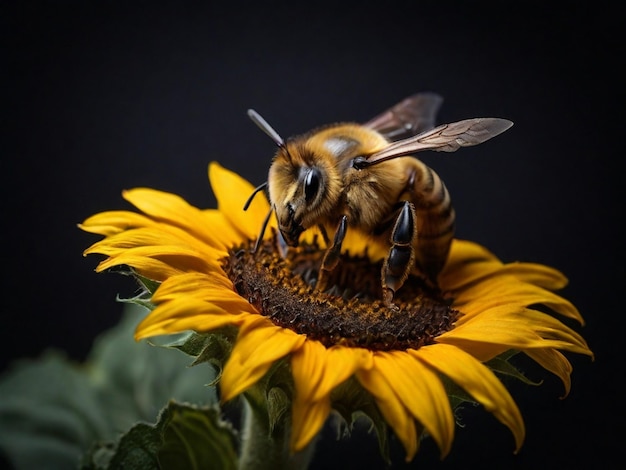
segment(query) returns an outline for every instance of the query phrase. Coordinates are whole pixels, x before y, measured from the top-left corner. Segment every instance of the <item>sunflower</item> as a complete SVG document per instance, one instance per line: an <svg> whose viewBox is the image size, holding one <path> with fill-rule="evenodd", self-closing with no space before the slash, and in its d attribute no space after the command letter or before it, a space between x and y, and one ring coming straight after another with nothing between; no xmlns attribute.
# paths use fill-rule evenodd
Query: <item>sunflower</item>
<svg viewBox="0 0 626 470"><path fill-rule="evenodd" d="M254 187L216 163L209 164L209 178L218 202L218 209L200 210L173 194L142 188L125 191L122 196L142 212L112 211L96 214L79 225L83 230L105 236L84 252L106 255L97 272L124 265L158 286L149 298L154 308L136 328L136 339L190 331L205 334L230 328L236 331L231 350L224 365L219 382L222 403L248 393L281 361L287 363L293 392L290 404L290 450L303 451L320 431L335 406L337 390L349 383L355 384L371 398L378 413L405 447L407 461L417 453L422 435L431 436L444 456L451 450L455 428L454 404L449 395L452 385L481 405L512 431L516 452L525 438L524 423L516 403L489 364L509 351L521 352L561 379L567 396L572 368L563 351L593 356L583 337L555 317L554 313L584 323L577 309L568 301L552 292L566 286L566 278L553 268L533 263L503 263L477 243L455 239L440 279L440 291L431 291L417 278L411 277L400 291L395 310L379 302L381 248L372 245L361 234L348 232L342 260L324 293L314 289L324 247L315 233L308 235L299 248L284 252L276 239L276 221L272 218L256 250L255 243L270 207L267 201L257 197L245 212L243 206Z"/></svg>

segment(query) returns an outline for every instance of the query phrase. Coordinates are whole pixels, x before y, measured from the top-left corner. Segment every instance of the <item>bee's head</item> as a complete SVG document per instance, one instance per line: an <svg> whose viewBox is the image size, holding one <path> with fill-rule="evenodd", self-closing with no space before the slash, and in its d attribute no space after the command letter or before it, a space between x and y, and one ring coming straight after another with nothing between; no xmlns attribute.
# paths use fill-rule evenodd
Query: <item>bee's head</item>
<svg viewBox="0 0 626 470"><path fill-rule="evenodd" d="M270 168L267 183L270 202L277 218L280 231L288 246L297 246L301 233L312 226L324 223L336 205L341 191L341 180L336 167L336 156L325 146L312 142L311 134L292 138L286 141L254 110L249 110L248 115L276 144L278 149Z"/></svg>
<svg viewBox="0 0 626 470"><path fill-rule="evenodd" d="M277 218L280 231L288 245L297 247L299 237L303 231L313 226L323 223L335 206L339 195L340 184L335 167L334 159L328 159L325 155L311 151L308 147L306 140L295 139L280 147L269 170L268 181L269 197Z"/></svg>

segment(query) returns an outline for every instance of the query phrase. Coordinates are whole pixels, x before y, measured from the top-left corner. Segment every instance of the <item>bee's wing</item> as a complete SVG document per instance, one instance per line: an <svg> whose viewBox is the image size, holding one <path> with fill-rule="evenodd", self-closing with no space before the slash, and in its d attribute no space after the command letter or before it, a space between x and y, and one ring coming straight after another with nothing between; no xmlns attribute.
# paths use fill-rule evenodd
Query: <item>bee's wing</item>
<svg viewBox="0 0 626 470"><path fill-rule="evenodd" d="M392 143L384 149L368 157L365 162L367 166L394 158L411 154L425 150L430 150L448 152L453 152L462 147L473 146L484 142L500 134L512 126L513 122L505 119L495 118L474 118L440 126L412 137Z"/></svg>
<svg viewBox="0 0 626 470"><path fill-rule="evenodd" d="M439 95L434 93L426 92L413 95L406 98L389 109L365 123L362 125L377 131L390 141L395 141L412 136L433 128L435 125L435 117L441 105L443 98Z"/></svg>

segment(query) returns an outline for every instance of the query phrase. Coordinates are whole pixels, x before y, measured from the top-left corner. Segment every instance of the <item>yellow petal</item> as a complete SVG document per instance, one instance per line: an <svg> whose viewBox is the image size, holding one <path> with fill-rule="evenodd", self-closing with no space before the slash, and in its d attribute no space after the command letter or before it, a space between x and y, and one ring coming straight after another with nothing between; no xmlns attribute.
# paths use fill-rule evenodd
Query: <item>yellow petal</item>
<svg viewBox="0 0 626 470"><path fill-rule="evenodd" d="M509 393L492 371L470 355L451 345L436 344L423 347L418 350L407 351L427 363L459 385L512 431L515 441L515 452L519 450L523 442L525 434L525 427L519 410Z"/></svg>
<svg viewBox="0 0 626 470"><path fill-rule="evenodd" d="M565 357L562 353L554 349L547 348L545 349L533 349L525 350L524 353L534 360L545 369L553 373L559 377L564 385L565 393L561 398L565 398L569 393L571 386L571 378L570 376L573 369L570 362Z"/></svg>
<svg viewBox="0 0 626 470"><path fill-rule="evenodd" d="M513 306L543 305L562 315L576 320L580 323L585 324L578 310L572 303L556 294L538 286L523 282L511 275L501 275L497 277L466 288L456 296L454 306L470 314L477 309L473 306L479 306L481 312L491 307L506 304Z"/></svg>
<svg viewBox="0 0 626 470"><path fill-rule="evenodd" d="M242 209L255 188L252 185L235 173L227 170L217 163L213 161L209 166L209 177L213 191L218 202L218 208L241 233L244 238L252 240L257 238L270 207L266 199L262 194L257 194L246 212ZM270 235L268 230L265 235Z"/></svg>
<svg viewBox="0 0 626 470"><path fill-rule="evenodd" d="M498 258L484 246L470 241L458 239L453 239L450 250L446 266L444 267L444 271L455 271L463 268L463 266L479 262L492 262L497 264L501 264Z"/></svg>
<svg viewBox="0 0 626 470"><path fill-rule="evenodd" d="M301 348L293 353L291 363L295 388L295 392L293 417L292 444L295 450L302 449L317 433L322 427L330 410L330 395L333 389L353 375L356 370L370 368L373 362L371 351L359 348L348 348L341 346L327 348L317 341L307 340ZM322 414L325 409L327 414Z"/></svg>
<svg viewBox="0 0 626 470"><path fill-rule="evenodd" d="M303 347L293 354L292 361L292 369L298 397L306 401L316 401L330 395L332 390L349 378L358 370L371 368L373 364L373 353L367 349L338 346L327 348L318 341L307 340Z"/></svg>
<svg viewBox="0 0 626 470"><path fill-rule="evenodd" d="M151 219L141 214L128 211L107 211L91 216L78 226L83 230L89 232L107 236L119 233L129 229L140 227L149 226L156 223Z"/></svg>
<svg viewBox="0 0 626 470"><path fill-rule="evenodd" d="M96 243L85 252L87 253L96 252L104 254L114 254L115 252L110 250L117 248L123 250L135 247L158 247L164 245L172 245L194 250L201 256L213 259L218 259L224 256L225 252L209 245L179 228L163 224L156 224L149 227L144 227L132 229L110 236ZM102 251L107 248L110 251Z"/></svg>
<svg viewBox="0 0 626 470"><path fill-rule="evenodd" d="M199 321L205 316L212 316L219 315L233 317L233 319L229 320L231 324L237 324L242 322L234 318L242 314L250 313L251 308L240 303L235 300L229 300L221 303L215 302L209 302L204 299L192 298L194 297L186 298L182 297L158 305L145 320L146 324L153 322L186 318L193 318ZM207 331L197 328L196 331Z"/></svg>
<svg viewBox="0 0 626 470"><path fill-rule="evenodd" d="M455 424L447 393L438 375L428 366L419 359L419 355L412 356L405 351L379 352L374 356L375 362L374 367L379 370L389 384L393 385L395 394L409 411L425 428L439 446L442 458L449 454L454 435L454 428Z"/></svg>
<svg viewBox="0 0 626 470"><path fill-rule="evenodd" d="M452 339L448 337L442 339L441 343L454 345L469 353L478 360L482 362L485 362L492 359L501 354L512 349L512 347L506 344L496 343L490 343L479 341L472 341L460 339Z"/></svg>
<svg viewBox="0 0 626 470"><path fill-rule="evenodd" d="M139 187L123 191L122 196L128 201L143 212L158 221L166 221L176 226L187 225L195 225L199 210L189 204L181 197L172 193L146 188Z"/></svg>
<svg viewBox="0 0 626 470"><path fill-rule="evenodd" d="M221 377L222 401L227 401L243 392L262 378L274 362L299 349L305 341L306 337L295 333L290 330L275 326L271 321L259 315L250 315L242 325L236 342L230 357L226 363Z"/></svg>
<svg viewBox="0 0 626 470"><path fill-rule="evenodd" d="M373 353L367 349L361 348L353 348L341 346L335 346L326 350L325 361L326 361L325 372L314 389L311 399L317 400L324 396L329 394L337 386L342 383L350 377L358 370L363 369L367 369L373 366Z"/></svg>
<svg viewBox="0 0 626 470"><path fill-rule="evenodd" d="M161 284L151 300L157 302L161 302L175 299L179 297L194 297L213 302L210 296L216 292L220 295L238 295L233 289L233 284L220 269L206 273L199 273L195 272L183 274L169 278Z"/></svg>
<svg viewBox="0 0 626 470"><path fill-rule="evenodd" d="M123 197L152 218L173 227L177 227L212 246L220 247L223 243L216 243L215 234L224 229L231 230L220 223L221 218L207 217L205 212L191 205L178 195L146 188L135 188L123 192ZM233 242L244 241L236 238Z"/></svg>
<svg viewBox="0 0 626 470"><path fill-rule="evenodd" d="M372 238L367 234L355 229L351 229L347 231L342 247L342 252L348 252L354 255L358 255L366 253L370 260L374 262L381 260L389 253L389 246L380 242L379 240Z"/></svg>
<svg viewBox="0 0 626 470"><path fill-rule="evenodd" d="M194 301L182 301L180 302L169 302L160 305L138 325L135 334L137 340L164 334L174 334L188 331L209 332L230 325L238 325L244 322L245 316L226 313L218 306Z"/></svg>
<svg viewBox="0 0 626 470"><path fill-rule="evenodd" d="M184 272L179 268L174 267L168 263L161 260L139 255L126 254L117 257L108 259L98 264L95 271L100 272L115 266L125 265L132 266L139 274L155 281L162 281L170 277L175 276Z"/></svg>
<svg viewBox="0 0 626 470"><path fill-rule="evenodd" d="M331 410L330 396L324 399L313 402L302 402L295 400L293 404L292 421L292 430L290 446L293 452L297 452L303 450L317 434L321 429L327 418Z"/></svg>
<svg viewBox="0 0 626 470"><path fill-rule="evenodd" d="M235 228L224 214L217 210L210 209L202 211L206 220L201 223L206 223L207 228L211 228L211 235L215 245L226 251L233 248L242 239L240 231Z"/></svg>
<svg viewBox="0 0 626 470"><path fill-rule="evenodd" d="M176 246L162 246L157 248L149 246L128 249L101 262L95 269L99 272L114 266L126 265L131 266L139 273L153 280L161 281L173 275L191 271L204 272L209 272L217 268L210 264L213 260L202 257L198 257L196 252Z"/></svg>
<svg viewBox="0 0 626 470"><path fill-rule="evenodd" d="M491 308L469 318L462 317L453 329L440 335L435 339L439 343L453 344L475 355L474 347L481 344L502 345L509 349L517 349L522 350L538 348L555 348L592 356L591 352L581 335L549 315L530 309L505 305Z"/></svg>
<svg viewBox="0 0 626 470"><path fill-rule="evenodd" d="M475 243L454 239L452 245L448 260L440 276L440 287L446 291L456 291L479 280L490 276L499 271L503 264L490 252L485 248Z"/></svg>
<svg viewBox="0 0 626 470"><path fill-rule="evenodd" d="M200 273L187 273L172 277L162 283L152 297L153 302L158 303L177 300L181 298L187 299L192 298L200 299L205 302L212 303L222 306L227 311L247 311L251 313L257 313L253 306L233 290L232 282L219 270Z"/></svg>
<svg viewBox="0 0 626 470"><path fill-rule="evenodd" d="M318 341L311 340L307 340L298 351L294 352L291 359L292 372L296 389L296 396L300 402L314 401L313 396L316 395L315 391L320 385L326 373L328 373L329 364L327 360L328 353L326 347ZM319 400L325 396L330 394L330 390L325 390L325 393L319 394L314 398Z"/></svg>
<svg viewBox="0 0 626 470"><path fill-rule="evenodd" d="M559 271L548 266L534 263L518 262L505 264L501 269L502 274L509 274L513 275L522 281L526 282L551 290L558 290L563 288L568 284L568 279Z"/></svg>
<svg viewBox="0 0 626 470"><path fill-rule="evenodd" d="M330 365L327 361L327 350L320 342L307 339L299 349L292 354L291 363L295 392L292 410L292 425L291 446L294 451L298 451L304 448L321 429L330 411L330 390L325 394L321 394L314 400L315 391L326 373Z"/></svg>
<svg viewBox="0 0 626 470"><path fill-rule="evenodd" d="M389 383L386 378L377 367L365 370L360 370L356 372L357 378L361 384L375 399L378 407L385 420L393 430L396 435L405 448L406 454L406 461L412 460L419 449L419 438L414 419L395 392L393 384Z"/></svg>

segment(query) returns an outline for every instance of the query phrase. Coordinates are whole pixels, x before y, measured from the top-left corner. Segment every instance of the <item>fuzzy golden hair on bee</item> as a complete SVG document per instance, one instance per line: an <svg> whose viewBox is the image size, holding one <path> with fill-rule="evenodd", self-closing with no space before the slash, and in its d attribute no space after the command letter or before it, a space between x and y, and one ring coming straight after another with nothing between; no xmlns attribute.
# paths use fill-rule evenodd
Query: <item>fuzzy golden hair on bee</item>
<svg viewBox="0 0 626 470"><path fill-rule="evenodd" d="M328 150L305 138L289 138L283 147L279 148L271 164L268 176L268 195L279 224L279 229L288 244L295 247L299 233L313 226L318 225L320 220L330 216L335 209L342 191L342 179L337 160L330 155Z"/></svg>
<svg viewBox="0 0 626 470"><path fill-rule="evenodd" d="M249 117L274 141L278 148L270 166L267 182L259 186L250 198L266 188L271 208L262 227L257 243L261 240L272 211L276 214L279 232L286 245L297 246L302 232L316 226L320 228L327 246L318 277L317 288L325 290L325 280L339 262L342 244L347 230L358 230L388 247L388 254L383 263L381 274L383 301L390 306L396 291L401 288L410 272L415 272L436 288L438 276L445 264L454 234L455 214L448 191L442 179L414 155L422 151L454 152L461 148L480 144L507 130L513 123L505 119L493 118L472 118L435 127L435 116L442 101L441 96L431 93L420 93L407 98L364 124L348 123L330 124L285 140L255 111L248 110Z"/></svg>

